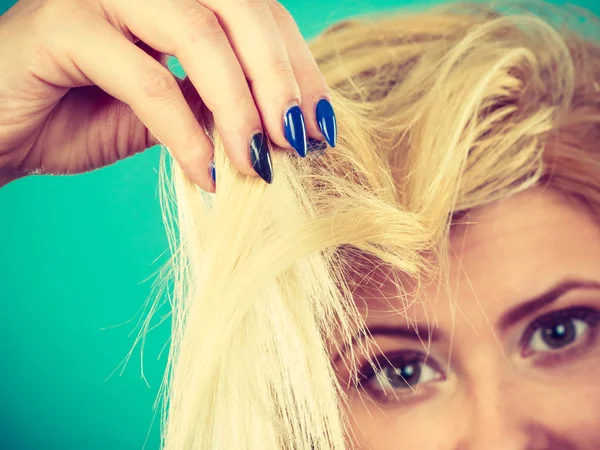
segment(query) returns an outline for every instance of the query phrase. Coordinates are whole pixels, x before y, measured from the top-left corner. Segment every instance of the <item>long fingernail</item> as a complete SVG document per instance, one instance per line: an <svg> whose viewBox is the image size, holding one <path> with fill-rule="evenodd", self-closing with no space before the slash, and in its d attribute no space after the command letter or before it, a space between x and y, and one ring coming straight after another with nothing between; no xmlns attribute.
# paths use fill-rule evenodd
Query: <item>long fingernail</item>
<svg viewBox="0 0 600 450"><path fill-rule="evenodd" d="M337 139L337 126L336 117L332 105L327 99L323 98L316 104L316 119L323 135L331 147L335 147Z"/></svg>
<svg viewBox="0 0 600 450"><path fill-rule="evenodd" d="M319 153L325 151L327 147L327 143L324 141L317 140L309 137L307 140L308 146L308 153L313 153L311 152Z"/></svg>
<svg viewBox="0 0 600 450"><path fill-rule="evenodd" d="M215 184L216 186L216 170L215 166L214 159L210 161L209 166L209 172L213 181Z"/></svg>
<svg viewBox="0 0 600 450"><path fill-rule="evenodd" d="M284 116L284 127L286 139L301 157L305 157L307 152L306 132L304 118L301 109L297 104L288 109Z"/></svg>
<svg viewBox="0 0 600 450"><path fill-rule="evenodd" d="M273 172L271 159L267 139L262 132L254 134L250 143L250 157L253 168L262 179L269 184L272 182Z"/></svg>

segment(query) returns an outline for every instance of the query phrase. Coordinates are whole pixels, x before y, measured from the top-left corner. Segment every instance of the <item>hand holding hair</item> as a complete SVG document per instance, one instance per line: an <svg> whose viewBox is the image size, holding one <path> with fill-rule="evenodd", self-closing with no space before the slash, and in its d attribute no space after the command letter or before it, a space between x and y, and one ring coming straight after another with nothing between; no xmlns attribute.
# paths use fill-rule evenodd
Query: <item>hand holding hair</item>
<svg viewBox="0 0 600 450"><path fill-rule="evenodd" d="M268 144L269 139L278 147L294 149L303 158L307 153L307 136L335 144L335 120L326 83L294 20L281 4L271 0L20 0L0 18L0 186L30 173L72 174L84 172L108 165L158 143L165 144L191 180L210 193L216 191L210 173L213 145L182 93L179 82L162 63L166 54L176 56L203 102L213 115L216 128L223 140L227 156L237 169L247 175L259 175L268 183L272 182L273 173Z"/></svg>

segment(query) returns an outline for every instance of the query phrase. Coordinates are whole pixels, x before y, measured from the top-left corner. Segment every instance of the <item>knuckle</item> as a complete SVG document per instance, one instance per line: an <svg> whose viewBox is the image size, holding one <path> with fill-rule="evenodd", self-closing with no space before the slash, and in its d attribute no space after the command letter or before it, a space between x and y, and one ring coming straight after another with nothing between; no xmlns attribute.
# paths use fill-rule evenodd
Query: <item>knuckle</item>
<svg viewBox="0 0 600 450"><path fill-rule="evenodd" d="M227 113L236 112L250 109L254 107L254 101L247 87L241 87L233 89L226 93L225 92L220 95L208 96L205 101L210 110L217 114L223 112ZM208 97L212 97L209 101Z"/></svg>
<svg viewBox="0 0 600 450"><path fill-rule="evenodd" d="M274 0L270 0L269 3L272 13L277 22L284 22L282 23L294 22L293 18L287 9L279 2Z"/></svg>
<svg viewBox="0 0 600 450"><path fill-rule="evenodd" d="M270 64L269 70L272 75L277 78L286 81L295 81L295 75L290 62L288 59L281 58L277 59Z"/></svg>
<svg viewBox="0 0 600 450"><path fill-rule="evenodd" d="M196 133L193 133L185 139L184 143L177 153L176 156L179 163L184 170L191 172L196 172L207 164L207 160L213 151L211 144L207 140L206 135L202 136Z"/></svg>
<svg viewBox="0 0 600 450"><path fill-rule="evenodd" d="M229 104L221 104L215 111L215 115L221 119L225 117L229 128L237 129L244 128L250 125L260 125L260 117L253 101L249 101L244 97ZM232 104L235 108L230 108Z"/></svg>
<svg viewBox="0 0 600 450"><path fill-rule="evenodd" d="M166 69L159 66L155 68L154 67L144 70L139 78L139 88L144 96L150 98L165 98L170 96L174 91L179 89L177 81L175 79L167 69Z"/></svg>
<svg viewBox="0 0 600 450"><path fill-rule="evenodd" d="M184 22L183 33L185 33L188 41L195 42L205 40L213 41L221 38L224 36L224 32L215 14L208 10L194 5L194 6L187 8L184 12Z"/></svg>
<svg viewBox="0 0 600 450"><path fill-rule="evenodd" d="M238 7L239 6L244 8L255 9L253 10L260 9L265 9L269 7L269 5L266 0L237 0Z"/></svg>
<svg viewBox="0 0 600 450"><path fill-rule="evenodd" d="M294 72L289 61L284 58L273 61L261 75L252 79L248 79L252 91L255 98L257 98L259 105L266 96L266 93L270 93L274 97L284 98L292 100L300 101L301 97L300 92L300 88Z"/></svg>
<svg viewBox="0 0 600 450"><path fill-rule="evenodd" d="M31 19L37 34L40 39L46 42L49 40L56 41L58 36L69 34L74 25L82 22L82 20L87 19L81 7L68 1L50 1L44 3L36 10Z"/></svg>
<svg viewBox="0 0 600 450"><path fill-rule="evenodd" d="M59 23L63 20L64 16L69 14L73 9L67 2L61 1L46 1L37 8L32 16L33 21L43 27Z"/></svg>
<svg viewBox="0 0 600 450"><path fill-rule="evenodd" d="M307 64L297 76L297 79L301 85L306 86L310 86L317 90L326 90L327 86L325 79L319 67L314 63L312 64Z"/></svg>
<svg viewBox="0 0 600 450"><path fill-rule="evenodd" d="M201 164L202 160L196 152L192 151L193 147L189 146L177 154L177 158L178 162L182 169L188 172L195 172Z"/></svg>

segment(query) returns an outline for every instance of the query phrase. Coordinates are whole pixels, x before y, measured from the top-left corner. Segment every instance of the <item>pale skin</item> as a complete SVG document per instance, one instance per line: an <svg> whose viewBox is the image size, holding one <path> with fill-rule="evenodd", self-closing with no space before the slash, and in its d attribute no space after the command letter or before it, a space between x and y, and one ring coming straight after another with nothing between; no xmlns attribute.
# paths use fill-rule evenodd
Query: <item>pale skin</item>
<svg viewBox="0 0 600 450"><path fill-rule="evenodd" d="M369 288L357 292L357 305L365 314L375 342L391 363L381 359L384 372L379 372L381 383L391 379L395 385L387 384L385 397L377 377L366 369L361 388L348 387L350 414L355 448L375 450L404 449L439 450L595 450L600 444L600 284L600 222L582 205L551 190L538 187L500 202L474 210L467 218L472 224L455 226L451 233L450 292L429 285L402 314L391 314L392 308L401 310L402 302L390 283L384 284L376 296ZM406 316L425 329L420 335L425 344L411 338ZM349 378L345 357L333 359L341 381ZM432 341L427 344L427 322L432 330ZM364 354L357 356L359 366L365 362ZM404 380L412 381L412 391Z"/></svg>
<svg viewBox="0 0 600 450"><path fill-rule="evenodd" d="M292 148L286 139L283 121L285 113L294 103L301 107L308 137L324 139L315 117L315 106L321 98L330 99L328 87L294 20L283 6L275 0L20 0L0 18L0 186L31 173L69 174L85 172L105 166L159 143L166 145L190 179L207 192L216 192L208 170L214 151L212 144L186 102L175 78L157 59L163 55L176 55L203 102L213 114L229 160L242 173L256 177L249 154L249 141L255 132L265 132L273 143L284 149Z"/></svg>

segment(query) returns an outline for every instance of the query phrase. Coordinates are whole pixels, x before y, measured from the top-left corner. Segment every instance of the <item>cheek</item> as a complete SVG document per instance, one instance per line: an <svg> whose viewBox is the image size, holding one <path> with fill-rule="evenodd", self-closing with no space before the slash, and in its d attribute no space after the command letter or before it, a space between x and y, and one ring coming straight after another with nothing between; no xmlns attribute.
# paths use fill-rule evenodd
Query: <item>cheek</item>
<svg viewBox="0 0 600 450"><path fill-rule="evenodd" d="M576 404L570 411L566 410L556 415L554 427L556 434L569 441L576 444L578 448L588 450L597 450L600 442L600 427L597 425L600 424L600 397L593 400L596 404L592 411L587 408L578 408Z"/></svg>
<svg viewBox="0 0 600 450"><path fill-rule="evenodd" d="M592 448L597 449L600 442L600 384L597 377L594 382L580 387L572 387L573 396L570 400L565 402L563 412L559 415L562 421L557 421L557 427L563 424L565 432L571 434L574 442L579 442L583 445L595 444Z"/></svg>
<svg viewBox="0 0 600 450"><path fill-rule="evenodd" d="M590 374L589 380L583 381L579 375L576 381L561 383L549 383L545 386L539 386L536 390L535 398L530 399L537 406L528 409L529 413L528 422L556 436L576 444L576 448L584 450L594 450L599 449L600 437L600 388L597 371Z"/></svg>
<svg viewBox="0 0 600 450"><path fill-rule="evenodd" d="M475 424L464 424L464 418L470 413L468 406L462 408L456 404L443 406L435 403L407 408L397 408L377 405L367 398L361 398L355 393L351 393L345 411L353 438L348 447L353 450L387 450L399 448L431 450L453 448L448 444L462 441L456 432L462 428L468 435ZM553 383L549 380L545 383L539 381L527 389L528 394L521 394L516 398L507 398L518 413L511 416L520 432L554 436L554 439L563 439L582 450L597 450L600 437L600 384L596 373L590 373L590 379L585 382L579 378L576 383L565 382ZM463 418L457 422L453 422L453 418ZM511 421L506 415L504 419Z"/></svg>
<svg viewBox="0 0 600 450"><path fill-rule="evenodd" d="M443 421L426 408L415 407L407 409L396 408L376 405L368 399L362 399L356 395L352 395L349 400L349 405L345 411L347 415L351 434L353 438L350 442L349 449L356 450L387 450L399 448L428 450L433 449L444 449L448 448L449 437L452 436L452 431L446 428L450 425L448 421ZM437 430L433 434L432 430Z"/></svg>

